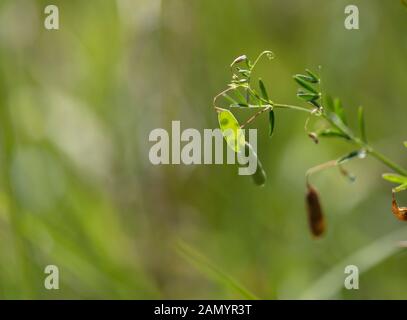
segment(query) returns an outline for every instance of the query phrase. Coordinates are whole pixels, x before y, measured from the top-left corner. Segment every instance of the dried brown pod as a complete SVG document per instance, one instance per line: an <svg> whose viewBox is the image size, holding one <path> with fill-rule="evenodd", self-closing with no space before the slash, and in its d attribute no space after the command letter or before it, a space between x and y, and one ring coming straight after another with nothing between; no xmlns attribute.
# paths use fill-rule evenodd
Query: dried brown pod
<svg viewBox="0 0 407 320"><path fill-rule="evenodd" d="M314 237L320 237L325 231L326 227L324 215L321 206L319 199L319 196L316 190L309 184L307 184L306 205L307 206L308 218L310 229Z"/></svg>
<svg viewBox="0 0 407 320"><path fill-rule="evenodd" d="M398 219L403 221L407 221L407 207L399 207L396 201L395 197L395 193L393 191L392 196L392 211L393 213Z"/></svg>

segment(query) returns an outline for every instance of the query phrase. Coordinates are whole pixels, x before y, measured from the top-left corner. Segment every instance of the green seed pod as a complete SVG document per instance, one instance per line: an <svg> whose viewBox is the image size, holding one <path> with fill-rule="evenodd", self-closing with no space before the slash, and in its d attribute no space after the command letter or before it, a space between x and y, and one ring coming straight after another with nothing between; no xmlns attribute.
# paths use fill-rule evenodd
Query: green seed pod
<svg viewBox="0 0 407 320"><path fill-rule="evenodd" d="M259 159L257 159L257 168L256 172L252 175L252 178L255 184L261 186L265 185L266 179L266 174Z"/></svg>
<svg viewBox="0 0 407 320"><path fill-rule="evenodd" d="M246 142L245 147L245 152L250 154L250 156L255 157L257 162L257 168L255 172L252 176L253 181L256 185L261 186L265 185L267 177L262 165L257 155L254 151L251 146L248 142Z"/></svg>
<svg viewBox="0 0 407 320"><path fill-rule="evenodd" d="M312 186L308 184L307 187L306 203L308 215L309 226L312 233L314 237L320 237L324 233L326 228L324 216L319 199L319 196L316 190Z"/></svg>

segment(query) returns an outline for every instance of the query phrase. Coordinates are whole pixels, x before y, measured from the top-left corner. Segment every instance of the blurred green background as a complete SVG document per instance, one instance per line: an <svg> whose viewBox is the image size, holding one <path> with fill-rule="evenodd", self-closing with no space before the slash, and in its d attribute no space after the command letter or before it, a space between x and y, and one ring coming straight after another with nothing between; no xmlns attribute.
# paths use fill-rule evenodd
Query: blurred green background
<svg viewBox="0 0 407 320"><path fill-rule="evenodd" d="M358 105L365 106L368 136L372 144L405 167L407 150L401 145L406 138L407 65L406 8L398 1L352 0L360 9L360 30L350 31L344 28L344 8L350 1L301 0L143 0L53 1L59 8L61 30L47 31L43 25L47 1L1 0L0 8L0 297L24 299L94 298L133 299L151 298L194 299L247 298L236 286L242 286L258 297L268 299L335 298L342 299L407 298L407 251L397 248L397 240L407 240L407 226L393 217L390 210L391 185L379 177L389 169L372 159L352 162L346 167L358 176L352 185L332 169L320 174L312 180L319 190L328 220L328 232L323 239L313 240L309 233L304 205L304 172L310 167L352 151L346 143L324 139L317 146L303 132L305 114L282 110L277 111L275 135L270 141L267 134L267 118L260 118L251 126L259 128L259 154L269 177L266 186L258 189L248 177L238 176L234 165L154 166L148 160L150 130L160 127L170 129L172 120L181 120L181 128L217 128L217 118L211 107L213 96L224 88L230 77L229 63L237 56L245 53L252 58L267 48L275 52L276 60L260 62L257 72L266 82L272 99L281 102L298 104L293 74L321 65L325 91L342 98L353 125ZM343 290L344 269L347 264L356 264L360 270L359 290ZM60 290L44 289L44 267L50 264L60 267ZM407 194L399 194L400 203L407 204Z"/></svg>

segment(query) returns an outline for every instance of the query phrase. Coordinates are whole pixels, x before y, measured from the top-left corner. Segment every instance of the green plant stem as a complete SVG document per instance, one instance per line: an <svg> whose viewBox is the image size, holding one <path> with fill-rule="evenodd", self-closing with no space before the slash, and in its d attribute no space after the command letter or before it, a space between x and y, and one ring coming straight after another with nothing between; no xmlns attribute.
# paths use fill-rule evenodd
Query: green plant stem
<svg viewBox="0 0 407 320"><path fill-rule="evenodd" d="M323 113L323 117L332 125L343 134L344 134L349 137L349 140L358 146L366 150L366 152L384 164L391 169L400 174L404 176L407 176L407 170L397 164L391 160L381 153L377 151L371 146L365 142L361 139L352 135L347 134L352 131L347 127L346 128L348 132L346 132L343 130L337 125L328 117L324 114Z"/></svg>
<svg viewBox="0 0 407 320"><path fill-rule="evenodd" d="M367 150L369 154L370 154L378 160L380 161L396 172L404 176L407 176L407 170L406 170L397 164L392 161L382 154L370 147L370 150Z"/></svg>
<svg viewBox="0 0 407 320"><path fill-rule="evenodd" d="M340 127L331 120L326 114L322 114L323 118L327 120L327 121L344 135L348 136L349 140L358 146L366 150L366 152L396 172L404 176L407 176L407 170L397 164L391 160L381 153L377 151L371 146L358 137L356 137L352 134L350 135L351 130L346 126L347 132L346 132Z"/></svg>
<svg viewBox="0 0 407 320"><path fill-rule="evenodd" d="M323 114L323 118L325 119L333 126L343 134L349 137L349 141L362 148L366 150L366 152L381 162L394 171L404 176L407 176L407 170L402 167L391 160L360 139L354 136L350 136L334 123L330 118ZM294 105L275 103L271 101L263 101L269 103L260 107L252 107L232 106L233 108L246 109L260 108L264 109L257 113L246 122L244 126L251 122L265 111L271 107L273 108L278 108L295 110L309 113L313 114L313 110L298 106ZM347 131L350 131L349 127Z"/></svg>
<svg viewBox="0 0 407 320"><path fill-rule="evenodd" d="M290 109L304 112L311 113L313 112L313 110L298 106L286 104L279 104L275 103L274 102L273 107L276 108Z"/></svg>

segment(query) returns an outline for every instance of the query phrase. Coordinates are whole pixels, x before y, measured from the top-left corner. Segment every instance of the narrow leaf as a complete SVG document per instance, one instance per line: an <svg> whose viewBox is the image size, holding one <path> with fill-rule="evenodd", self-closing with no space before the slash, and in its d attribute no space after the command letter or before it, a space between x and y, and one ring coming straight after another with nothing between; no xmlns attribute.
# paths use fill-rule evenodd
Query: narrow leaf
<svg viewBox="0 0 407 320"><path fill-rule="evenodd" d="M318 76L314 73L308 69L305 70L307 74L308 74L310 78L312 78L314 83L318 83L320 80Z"/></svg>
<svg viewBox="0 0 407 320"><path fill-rule="evenodd" d="M296 76L296 77L310 83L314 83L312 84L318 83L318 79L316 79L310 76L306 75L299 74L297 75Z"/></svg>
<svg viewBox="0 0 407 320"><path fill-rule="evenodd" d="M263 99L264 99L268 101L269 101L269 97L267 93L267 91L262 80L263 79L259 79L259 86Z"/></svg>
<svg viewBox="0 0 407 320"><path fill-rule="evenodd" d="M358 150L357 150L349 153L348 155L344 156L337 160L337 164L342 164L352 159L357 157L360 158L364 158L366 155L366 153L362 151Z"/></svg>
<svg viewBox="0 0 407 320"><path fill-rule="evenodd" d="M234 94L237 99L238 99L239 103L239 105L242 105L247 106L248 104L246 97L245 97L239 89L240 88L238 88L234 90Z"/></svg>
<svg viewBox="0 0 407 320"><path fill-rule="evenodd" d="M331 96L327 95L326 98L326 103L325 105L327 110L332 111L330 112L334 112L334 104L333 100Z"/></svg>
<svg viewBox="0 0 407 320"><path fill-rule="evenodd" d="M273 110L270 110L269 113L269 136L271 137L273 134L275 126L275 114Z"/></svg>
<svg viewBox="0 0 407 320"><path fill-rule="evenodd" d="M403 143L406 148L407 148L407 141L403 141L405 142Z"/></svg>
<svg viewBox="0 0 407 320"><path fill-rule="evenodd" d="M319 136L324 137L336 137L343 138L349 140L349 137L346 135L338 131L330 129L326 129L319 132L318 133Z"/></svg>
<svg viewBox="0 0 407 320"><path fill-rule="evenodd" d="M303 88L315 94L319 94L318 93L314 87L300 77L304 75L295 75L294 78L295 81Z"/></svg>
<svg viewBox="0 0 407 320"><path fill-rule="evenodd" d="M345 125L347 125L347 121L344 108L343 108L341 100L337 98L337 99L334 100L334 111L337 115L342 121Z"/></svg>
<svg viewBox="0 0 407 320"><path fill-rule="evenodd" d="M400 192L406 190L407 190L407 183L400 185L394 188L393 191L396 192Z"/></svg>
<svg viewBox="0 0 407 320"><path fill-rule="evenodd" d="M232 104L235 105L238 105L238 102L232 98L232 97L225 93L224 92L223 97L227 100Z"/></svg>
<svg viewBox="0 0 407 320"><path fill-rule="evenodd" d="M338 118L340 117L334 113L328 114L329 118L335 126L351 138L352 137L354 136L351 130L343 123L342 119Z"/></svg>
<svg viewBox="0 0 407 320"><path fill-rule="evenodd" d="M317 100L320 97L319 94L310 93L302 92L304 91L299 91L297 94L298 97L308 102Z"/></svg>
<svg viewBox="0 0 407 320"><path fill-rule="evenodd" d="M361 138L364 143L367 143L367 139L365 129L364 112L364 110L362 106L360 106L358 110L358 117L359 127Z"/></svg>

